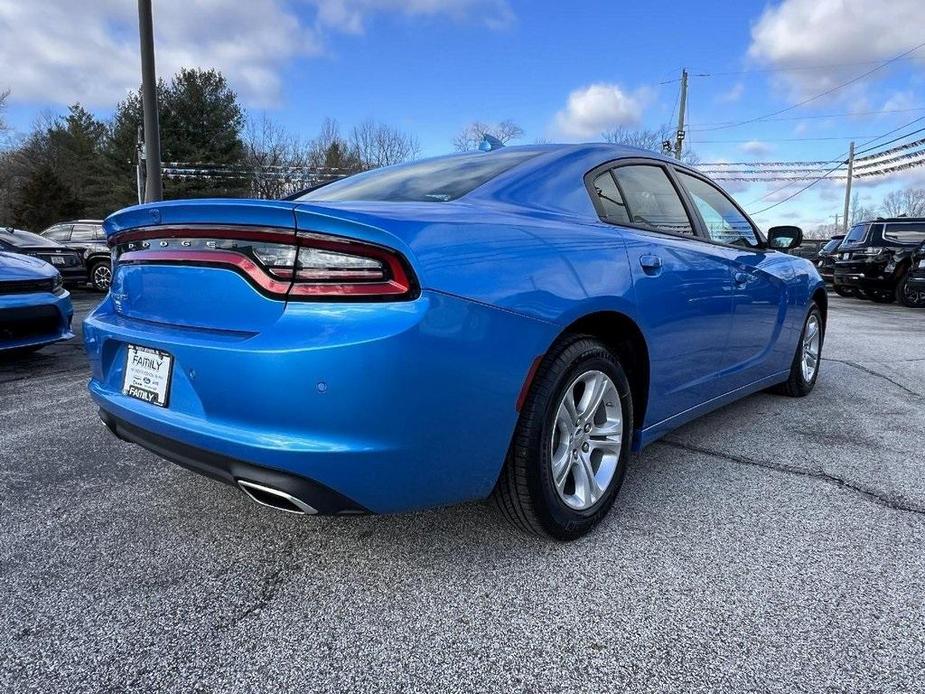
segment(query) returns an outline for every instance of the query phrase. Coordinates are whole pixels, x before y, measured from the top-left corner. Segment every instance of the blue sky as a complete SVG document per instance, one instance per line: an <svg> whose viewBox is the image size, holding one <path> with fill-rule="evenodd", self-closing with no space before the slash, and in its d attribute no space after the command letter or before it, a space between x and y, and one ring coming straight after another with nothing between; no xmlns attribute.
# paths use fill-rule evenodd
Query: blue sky
<svg viewBox="0 0 925 694"><path fill-rule="evenodd" d="M889 0L872 13L866 0L777 0L773 2L646 2L516 0L254 0L249 2L155 0L159 72L168 75L180 65L214 66L224 71L253 115L265 114L307 140L326 116L336 118L345 129L368 116L400 127L418 136L425 155L450 151L452 136L470 121L513 119L525 129L523 142L592 140L607 126L656 127L672 120L682 65L690 70L689 143L704 162L729 161L833 159L847 149L848 140L864 141L925 114L925 49L828 96L749 126L703 131L713 123L744 120L783 109L863 73L924 40L919 0ZM118 0L23 2L0 0L0 89L12 89L7 121L24 131L39 113L79 100L104 117L138 78L135 3ZM841 211L841 184L826 182L758 219L765 225L786 220L812 227ZM858 187L862 204L875 204L884 191L903 185L925 185L921 169ZM751 212L763 206L747 204L769 192L765 185L729 186ZM799 187L794 186L764 202L772 202Z"/></svg>

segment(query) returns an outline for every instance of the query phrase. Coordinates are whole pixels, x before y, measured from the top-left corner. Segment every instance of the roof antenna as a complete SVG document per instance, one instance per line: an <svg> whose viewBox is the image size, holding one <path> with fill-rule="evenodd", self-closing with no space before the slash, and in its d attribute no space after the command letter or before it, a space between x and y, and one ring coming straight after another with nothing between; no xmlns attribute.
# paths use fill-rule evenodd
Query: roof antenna
<svg viewBox="0 0 925 694"><path fill-rule="evenodd" d="M479 145L478 150L485 152L489 152L505 147L504 143L496 137L489 134L485 133Z"/></svg>

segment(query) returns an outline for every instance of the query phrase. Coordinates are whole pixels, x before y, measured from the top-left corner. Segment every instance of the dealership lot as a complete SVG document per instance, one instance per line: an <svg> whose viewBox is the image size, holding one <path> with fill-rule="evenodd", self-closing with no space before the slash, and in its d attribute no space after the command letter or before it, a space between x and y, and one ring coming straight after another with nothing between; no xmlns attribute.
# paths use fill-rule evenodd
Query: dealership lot
<svg viewBox="0 0 925 694"><path fill-rule="evenodd" d="M923 691L922 664L925 660L925 471L922 450L925 421L925 312L832 296L823 370L813 395L798 401L760 393L685 427L633 458L618 504L596 533L565 546L518 534L485 503L393 517L303 519L258 507L233 489L194 475L112 437L100 424L85 388L88 372L78 339L0 368L0 690L238 689L324 691L676 691ZM81 319L100 296L78 291L74 308Z"/></svg>

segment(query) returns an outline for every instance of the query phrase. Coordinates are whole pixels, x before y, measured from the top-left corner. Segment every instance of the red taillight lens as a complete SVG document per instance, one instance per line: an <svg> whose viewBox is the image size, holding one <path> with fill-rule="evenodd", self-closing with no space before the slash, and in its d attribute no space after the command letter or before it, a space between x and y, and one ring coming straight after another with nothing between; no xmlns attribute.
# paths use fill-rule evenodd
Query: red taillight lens
<svg viewBox="0 0 925 694"><path fill-rule="evenodd" d="M124 264L184 264L221 267L236 271L266 294L303 299L401 299L414 297L414 283L403 259L395 251L367 243L320 234L295 233L275 230L203 227L159 227L125 232L112 240L114 258Z"/></svg>

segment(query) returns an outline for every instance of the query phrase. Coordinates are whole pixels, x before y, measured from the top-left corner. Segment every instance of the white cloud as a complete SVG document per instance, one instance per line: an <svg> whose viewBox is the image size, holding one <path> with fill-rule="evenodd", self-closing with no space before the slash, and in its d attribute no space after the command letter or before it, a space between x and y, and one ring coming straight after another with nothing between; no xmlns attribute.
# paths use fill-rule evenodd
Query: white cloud
<svg viewBox="0 0 925 694"><path fill-rule="evenodd" d="M723 103L733 103L739 101L745 92L745 86L743 82L737 82L727 91L719 95L718 100Z"/></svg>
<svg viewBox="0 0 925 694"><path fill-rule="evenodd" d="M494 29L514 20L506 0L201 0L158 0L154 5L157 69L159 76L170 78L180 67L214 67L222 71L249 106L271 106L279 100L281 91L280 71L296 57L322 54L325 37L331 32L362 32L366 18L375 12L390 12L413 16L444 16L456 21L477 18ZM136 2L125 0L0 0L0 88L11 88L11 100L44 104L66 104L79 101L89 106L110 106L140 84L140 67Z"/></svg>
<svg viewBox="0 0 925 694"><path fill-rule="evenodd" d="M643 107L649 96L641 89L633 94L627 93L618 85L602 83L597 83L574 91L570 94L565 108L555 115L555 129L564 136L572 138L598 138L603 131L620 126L635 126L640 123Z"/></svg>
<svg viewBox="0 0 925 694"><path fill-rule="evenodd" d="M761 63L780 68L791 68L848 63L856 64L821 70L801 70L783 73L779 80L791 89L795 98L805 97L832 87L875 66L856 65L864 61L877 61L889 59L923 42L921 0L891 0L872 6L869 0L784 0L778 4L767 7L752 29L752 41L748 51L749 57ZM925 62L925 48L915 54ZM885 76L888 70L882 70L874 76Z"/></svg>
<svg viewBox="0 0 925 694"><path fill-rule="evenodd" d="M740 145L740 150L747 154L758 157L766 156L774 149L770 144L757 140L751 140Z"/></svg>

